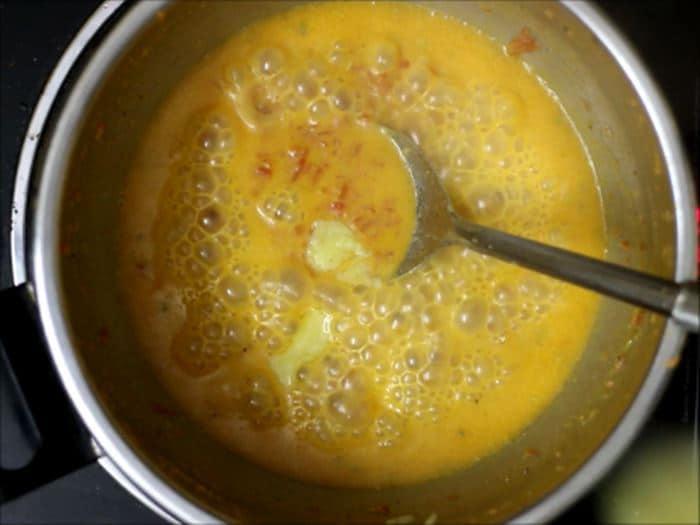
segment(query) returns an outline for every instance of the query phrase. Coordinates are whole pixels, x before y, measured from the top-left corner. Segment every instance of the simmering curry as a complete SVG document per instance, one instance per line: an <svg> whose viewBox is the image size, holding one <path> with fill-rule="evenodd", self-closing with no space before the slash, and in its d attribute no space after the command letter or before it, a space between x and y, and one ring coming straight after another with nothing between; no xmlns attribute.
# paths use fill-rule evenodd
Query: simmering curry
<svg viewBox="0 0 700 525"><path fill-rule="evenodd" d="M171 94L151 124L131 174L122 215L123 291L144 350L170 392L194 419L237 452L271 469L308 481L345 486L379 486L423 481L462 468L499 449L531 423L558 392L585 345L599 300L592 294L481 255L458 245L446 247L406 276L392 276L408 246L415 223L413 191L405 167L377 126L378 122L410 134L439 175L457 211L471 220L590 255L603 256L604 232L595 179L584 148L554 95L515 58L478 31L444 15L401 3L323 3L301 7L249 26L204 60Z"/></svg>

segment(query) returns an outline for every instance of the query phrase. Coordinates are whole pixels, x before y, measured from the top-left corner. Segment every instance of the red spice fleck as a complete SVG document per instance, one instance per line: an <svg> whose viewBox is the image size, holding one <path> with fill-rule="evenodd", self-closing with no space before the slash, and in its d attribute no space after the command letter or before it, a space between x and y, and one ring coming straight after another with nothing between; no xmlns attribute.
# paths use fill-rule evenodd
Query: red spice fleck
<svg viewBox="0 0 700 525"><path fill-rule="evenodd" d="M519 33L507 44L507 53L512 56L517 56L522 54L537 51L538 46L528 27L523 27Z"/></svg>
<svg viewBox="0 0 700 525"><path fill-rule="evenodd" d="M364 233L374 225L377 222L365 217L358 217L353 221L356 227L360 232Z"/></svg>
<svg viewBox="0 0 700 525"><path fill-rule="evenodd" d="M318 183L323 173L328 166L327 162L322 164L317 166L316 167L312 176L312 181L314 185Z"/></svg>
<svg viewBox="0 0 700 525"><path fill-rule="evenodd" d="M62 256L69 256L71 253L71 247L69 243L67 242L61 242L59 245L59 249L61 257Z"/></svg>
<svg viewBox="0 0 700 525"><path fill-rule="evenodd" d="M386 504L378 504L376 505L370 509L370 512L381 515L385 515L383 516L389 515L390 511L390 507Z"/></svg>
<svg viewBox="0 0 700 525"><path fill-rule="evenodd" d="M256 173L259 175L267 178L271 176L272 172L271 165L267 162L260 164L256 169Z"/></svg>
<svg viewBox="0 0 700 525"><path fill-rule="evenodd" d="M632 321L632 325L636 327L640 326L643 320L644 316L644 311L640 310L637 310L634 315Z"/></svg>
<svg viewBox="0 0 700 525"><path fill-rule="evenodd" d="M386 95L389 91L393 84L392 80L387 73L382 73L378 75L373 75L368 78L376 87L380 95Z"/></svg>
<svg viewBox="0 0 700 525"><path fill-rule="evenodd" d="M76 204L80 203L82 199L82 195L80 190L76 190L71 193L70 198L71 202L75 204Z"/></svg>
<svg viewBox="0 0 700 525"><path fill-rule="evenodd" d="M624 360L624 356L620 355L616 355L614 359L613 366L613 370L617 370L621 369L624 364L625 358Z"/></svg>
<svg viewBox="0 0 700 525"><path fill-rule="evenodd" d="M304 148L300 150L295 150L295 154L293 156L297 159L296 164L293 170L292 175L292 181L295 182L302 174L306 167L308 158L308 154L309 152L307 148Z"/></svg>
<svg viewBox="0 0 700 525"><path fill-rule="evenodd" d="M154 401L151 405L151 411L156 414L164 416L171 417L179 415L179 412Z"/></svg>
<svg viewBox="0 0 700 525"><path fill-rule="evenodd" d="M629 249L631 245L630 241L624 239L619 241L621 242L620 243L624 249Z"/></svg>
<svg viewBox="0 0 700 525"><path fill-rule="evenodd" d="M98 333L98 341L101 345L102 344L106 343L109 339L110 336L109 331L106 327L103 326L99 328Z"/></svg>
<svg viewBox="0 0 700 525"><path fill-rule="evenodd" d="M680 361L680 355L676 355L666 360L664 364L665 368L670 369L677 367Z"/></svg>
<svg viewBox="0 0 700 525"><path fill-rule="evenodd" d="M346 181L341 187L341 190L339 194L338 199L342 201L346 199L348 195L349 191L349 185Z"/></svg>
<svg viewBox="0 0 700 525"><path fill-rule="evenodd" d="M527 448L525 451L525 456L528 457L536 457L540 456L540 452L538 449L534 448Z"/></svg>
<svg viewBox="0 0 700 525"><path fill-rule="evenodd" d="M260 162L256 168L256 174L262 177L270 178L272 174L272 167L271 163L269 159L266 155L259 154L258 157Z"/></svg>
<svg viewBox="0 0 700 525"><path fill-rule="evenodd" d="M406 59L401 59L399 63L399 67L403 69L410 67L411 63Z"/></svg>
<svg viewBox="0 0 700 525"><path fill-rule="evenodd" d="M304 226L300 224L298 224L294 227L294 231L296 235L303 235L304 233Z"/></svg>
<svg viewBox="0 0 700 525"><path fill-rule="evenodd" d="M103 137L105 130L105 126L104 122L99 122L96 127L95 136L96 141L101 141Z"/></svg>
<svg viewBox="0 0 700 525"><path fill-rule="evenodd" d="M346 207L345 203L342 201L338 200L330 203L329 208L334 212L339 213L343 211Z"/></svg>

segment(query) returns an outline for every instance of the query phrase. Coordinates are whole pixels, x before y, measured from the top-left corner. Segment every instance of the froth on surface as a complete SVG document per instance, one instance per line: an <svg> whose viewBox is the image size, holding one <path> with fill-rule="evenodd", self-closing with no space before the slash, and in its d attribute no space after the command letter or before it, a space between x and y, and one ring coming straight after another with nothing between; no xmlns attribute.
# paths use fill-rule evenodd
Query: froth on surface
<svg viewBox="0 0 700 525"><path fill-rule="evenodd" d="M131 176L123 216L123 287L144 347L160 377L191 416L235 450L271 468L304 479L337 485L370 486L416 482L461 468L498 449L535 418L557 392L585 344L598 301L592 295L459 247L447 247L407 276L388 278L409 242L414 222L412 189L400 161L375 127L378 122L406 132L418 143L443 182L457 211L478 222L592 255L602 254L603 236L595 183L582 147L559 107L515 58L506 56L490 40L456 21L405 4L325 4L300 8L250 26L225 44L175 90L151 126ZM369 286L348 284L331 271L315 271L304 259L313 223L317 220L339 221L348 227L371 256L367 271L380 280ZM320 310L330 318L328 341L320 354L299 367L290 386L281 383L269 361L289 348L307 311Z"/></svg>

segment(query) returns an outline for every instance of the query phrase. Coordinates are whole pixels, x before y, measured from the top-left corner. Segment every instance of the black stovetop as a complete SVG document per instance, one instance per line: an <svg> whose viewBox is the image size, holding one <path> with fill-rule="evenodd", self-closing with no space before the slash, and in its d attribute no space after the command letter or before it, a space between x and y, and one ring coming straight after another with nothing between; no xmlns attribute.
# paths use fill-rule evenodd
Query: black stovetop
<svg viewBox="0 0 700 525"><path fill-rule="evenodd" d="M0 214L0 288L10 286L8 228L12 184L18 153L32 109L51 70L74 33L100 2L96 0L68 1L46 0L0 0L1 133ZM682 133L685 146L695 173L700 173L700 79L696 30L697 22L691 2L684 0L600 0L600 5L625 32L642 56L669 101ZM161 519L134 499L95 463L0 507L0 523L162 523ZM689 339L682 359L660 404L634 446L612 472L613 477L625 470L630 460L652 437L667 431L694 436L696 454L698 430L698 370L697 335ZM23 437L16 416L4 394L0 400L0 464L8 466L28 457L31 447ZM566 523L576 520L593 523L602 521L598 511L601 491L598 487L556 522ZM3 374L0 388L6 388L7 379ZM664 479L658 479L658 488L663 491ZM688 461L692 462L698 455L689 454Z"/></svg>

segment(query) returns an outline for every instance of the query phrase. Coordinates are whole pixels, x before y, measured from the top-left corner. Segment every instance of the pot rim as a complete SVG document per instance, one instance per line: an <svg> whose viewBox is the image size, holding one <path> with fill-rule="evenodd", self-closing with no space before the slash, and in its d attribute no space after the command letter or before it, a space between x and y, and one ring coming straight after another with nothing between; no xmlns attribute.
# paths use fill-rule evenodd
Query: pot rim
<svg viewBox="0 0 700 525"><path fill-rule="evenodd" d="M137 490L156 512L173 521L208 523L220 520L194 504L157 476L134 452L113 426L87 382L72 346L66 319L59 308L61 294L58 273L58 231L61 191L69 159L63 152L71 150L72 130L83 118L81 100L88 99L109 67L116 52L125 49L133 37L167 1L142 2L120 11L124 0L107 0L88 19L66 50L51 75L38 101L25 136L18 164L13 199L11 230L11 260L14 282L18 285L30 280L33 284L41 323L54 364L74 406L102 451L116 469L107 469L133 493ZM582 2L566 0L562 3L601 41L633 86L651 120L667 166L676 213L675 218L677 255L675 273L677 282L696 279L694 218L695 202L692 179L674 120L656 85L629 43L597 7ZM629 445L656 404L671 373L664 363L679 352L686 333L672 322L667 322L656 356L639 391L624 415L604 442L571 477L511 521L515 523L532 523L551 520L602 478ZM76 73L76 66L83 51L103 26L117 15L121 17L99 44L94 54L77 74L75 84L61 106L56 101L69 73ZM46 153L41 164L36 162L40 139L51 119L57 120L51 137L44 137ZM28 230L31 177L38 178L36 206L32 211L32 231ZM51 175L45 175L46 166L52 166Z"/></svg>
<svg viewBox="0 0 700 525"><path fill-rule="evenodd" d="M157 476L131 448L111 423L82 373L77 357L73 351L66 320L55 305L60 304L57 251L58 245L58 218L60 211L59 199L50 198L60 196L63 177L37 175L41 179L36 207L30 219L28 212L31 178L41 168L49 165L56 166L55 173L66 173L68 158L62 158L53 141L40 168L34 165L43 133L52 119L60 112L52 137L68 137L66 130L80 124L82 103L76 93L92 94L99 83L98 79L113 64L107 52L116 53L127 48L133 38L168 0L154 0L133 5L125 12L118 12L127 0L105 0L84 24L69 45L51 74L35 108L20 153L13 197L13 219L11 225L11 260L14 285L29 281L33 289L45 338L55 366L72 403L89 431L101 456L97 460L105 470L129 492L159 515L172 522L209 524L222 521L194 504ZM107 33L94 54L87 62L62 108L56 103L66 79L76 69L84 51L99 31L110 21L121 16L114 29ZM33 232L28 230L33 218Z"/></svg>

